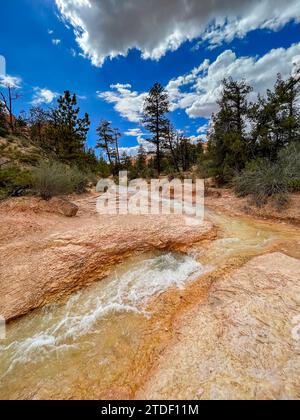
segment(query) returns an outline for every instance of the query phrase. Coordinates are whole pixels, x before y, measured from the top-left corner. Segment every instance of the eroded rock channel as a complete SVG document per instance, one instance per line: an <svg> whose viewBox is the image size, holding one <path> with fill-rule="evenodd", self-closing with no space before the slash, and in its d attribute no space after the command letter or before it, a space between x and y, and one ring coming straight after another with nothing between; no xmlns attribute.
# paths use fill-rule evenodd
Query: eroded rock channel
<svg viewBox="0 0 300 420"><path fill-rule="evenodd" d="M1 246L6 256L17 257L15 269L1 279L14 306L3 306L11 318L48 303L52 303L8 324L7 339L0 343L0 398L18 399L127 398L205 398L212 399L299 398L300 356L299 342L292 336L293 320L300 313L300 270L299 231L294 227L225 216L209 210L206 224L198 229L181 225L178 218L168 232L163 220L127 221L122 230L125 240L121 242L120 225L115 227L116 219L99 220L91 211L91 201L81 202L81 214L69 224L52 218L47 232L38 229L43 216L36 216L31 235L22 236L22 230L6 244L3 240ZM30 295L31 280L41 276L42 286L37 288L35 294ZM27 287L22 304L18 294L24 281ZM60 283L60 275L71 269L74 273ZM112 252L114 247L120 251L114 259ZM9 286L14 277L16 284ZM19 244L19 251L12 252ZM84 271L84 280L79 279Z"/></svg>

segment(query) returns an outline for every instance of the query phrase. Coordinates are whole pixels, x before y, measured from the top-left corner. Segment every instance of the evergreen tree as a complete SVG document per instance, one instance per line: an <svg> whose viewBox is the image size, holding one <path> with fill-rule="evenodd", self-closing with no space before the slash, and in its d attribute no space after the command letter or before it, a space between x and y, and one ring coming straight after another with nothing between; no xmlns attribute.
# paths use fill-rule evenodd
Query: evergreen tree
<svg viewBox="0 0 300 420"><path fill-rule="evenodd" d="M166 126L165 139L165 147L170 153L174 168L177 172L180 172L179 164L180 156L179 158L178 147L178 135L176 131L170 122L168 122Z"/></svg>
<svg viewBox="0 0 300 420"><path fill-rule="evenodd" d="M115 160L116 166L119 167L120 165L120 161L119 144L119 139L121 138L121 134L119 130L120 129L115 128L114 130L113 128L113 132L115 151L114 150Z"/></svg>
<svg viewBox="0 0 300 420"><path fill-rule="evenodd" d="M153 137L150 139L145 139L149 142L155 145L156 149L156 157L157 169L159 175L161 171L161 155L164 142L165 138L166 129L168 124L168 120L166 117L166 115L169 111L170 106L168 96L161 84L156 83L149 92L148 96L145 101L144 108L144 112L143 123L146 129L152 133Z"/></svg>
<svg viewBox="0 0 300 420"><path fill-rule="evenodd" d="M273 161L277 159L279 151L290 143L300 139L300 120L298 104L298 99L300 90L299 81L291 78L284 82L279 74L273 91L268 89L266 98L258 97L257 103L252 105L251 110L251 117L253 125L252 138L252 157L265 157Z"/></svg>
<svg viewBox="0 0 300 420"><path fill-rule="evenodd" d="M85 154L85 144L90 124L89 115L86 113L83 118L79 118L80 109L77 105L77 99L76 94L71 94L70 91L65 91L63 96L60 96L58 100L58 106L50 113L50 122L47 134L50 139L51 145L60 160L66 163L80 164Z"/></svg>
<svg viewBox="0 0 300 420"><path fill-rule="evenodd" d="M50 123L50 116L48 112L39 107L34 107L30 109L30 114L28 120L29 127L30 131L30 136L33 141L45 150L51 149L51 145L46 143L48 143L47 129Z"/></svg>
<svg viewBox="0 0 300 420"><path fill-rule="evenodd" d="M249 147L249 140L246 135L246 121L249 111L249 107L247 97L252 89L244 81L237 82L230 78L223 81L223 89L222 96L218 103L220 110L216 115L213 115L213 123L212 130L209 137L209 150L210 156L214 163L214 174L218 177L221 182L226 182L230 180L235 172L239 171L244 168L248 159Z"/></svg>
<svg viewBox="0 0 300 420"><path fill-rule="evenodd" d="M146 155L145 150L142 145L140 145L135 165L137 172L139 177L142 177L146 175L146 166L147 168Z"/></svg>
<svg viewBox="0 0 300 420"><path fill-rule="evenodd" d="M114 155L113 147L115 144L115 134L114 130L111 126L110 122L106 120L102 120L102 121L97 129L98 139L96 146L96 148L100 149L106 153L109 163L112 167L113 163L113 159Z"/></svg>
<svg viewBox="0 0 300 420"><path fill-rule="evenodd" d="M101 156L98 162L98 171L103 178L106 178L110 176L111 174L111 169L106 160L102 157Z"/></svg>
<svg viewBox="0 0 300 420"><path fill-rule="evenodd" d="M126 170L130 172L132 169L132 160L130 156L125 152L123 152L120 159L120 163L123 170Z"/></svg>

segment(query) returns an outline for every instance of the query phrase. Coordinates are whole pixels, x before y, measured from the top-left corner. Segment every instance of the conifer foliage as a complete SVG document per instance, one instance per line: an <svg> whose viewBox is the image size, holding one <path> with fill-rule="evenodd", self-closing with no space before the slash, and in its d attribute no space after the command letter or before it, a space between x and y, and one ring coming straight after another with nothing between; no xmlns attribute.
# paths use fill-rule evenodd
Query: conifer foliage
<svg viewBox="0 0 300 420"><path fill-rule="evenodd" d="M166 131L168 127L169 122L166 116L170 109L170 106L168 96L165 90L161 84L156 83L151 89L146 99L144 106L144 115L143 122L144 126L153 136L147 140L149 142L155 146L156 152L156 157L157 171L159 175L161 172L161 155Z"/></svg>

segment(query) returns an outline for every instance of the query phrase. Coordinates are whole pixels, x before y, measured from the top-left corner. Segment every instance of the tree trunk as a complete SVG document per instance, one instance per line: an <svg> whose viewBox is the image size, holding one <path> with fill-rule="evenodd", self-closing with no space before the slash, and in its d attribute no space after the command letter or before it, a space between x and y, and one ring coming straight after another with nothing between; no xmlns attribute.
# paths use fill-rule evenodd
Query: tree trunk
<svg viewBox="0 0 300 420"><path fill-rule="evenodd" d="M106 150L110 166L111 164L112 166L112 162L110 152L107 141L105 139L105 142Z"/></svg>
<svg viewBox="0 0 300 420"><path fill-rule="evenodd" d="M171 152L171 153L173 160L175 169L179 172L180 172L180 171L177 159L175 153L172 143L171 139L169 139L169 144Z"/></svg>

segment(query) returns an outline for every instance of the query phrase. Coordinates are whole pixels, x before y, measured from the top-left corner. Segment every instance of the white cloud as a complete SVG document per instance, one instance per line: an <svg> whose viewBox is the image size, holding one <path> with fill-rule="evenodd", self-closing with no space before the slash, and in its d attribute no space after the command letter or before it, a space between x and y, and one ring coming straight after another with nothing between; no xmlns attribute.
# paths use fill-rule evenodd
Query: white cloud
<svg viewBox="0 0 300 420"><path fill-rule="evenodd" d="M121 154L125 152L127 155L132 156L132 157L137 155L141 146L142 146L146 154L147 153L151 153L155 152L155 148L154 145L149 142L148 143L145 139L139 138L138 141L138 146L127 147L119 148L120 155Z"/></svg>
<svg viewBox="0 0 300 420"><path fill-rule="evenodd" d="M222 90L222 79L232 76L236 80L245 79L254 89L250 97L252 99L256 99L258 93L264 94L268 88L272 88L279 72L285 79L297 70L300 63L300 42L286 49L282 48L272 50L262 57L239 57L231 50L227 50L220 54L214 62L206 60L189 73L172 80L165 86L170 98L172 111L180 109L185 110L190 118L196 118L200 117L209 119L212 113L217 110L217 102ZM116 84L112 86L112 90L98 94L101 99L114 104L115 110L123 117L133 122L140 122L144 102L147 92L139 93L132 90L131 85ZM204 134L209 127L200 127L199 134Z"/></svg>
<svg viewBox="0 0 300 420"><path fill-rule="evenodd" d="M48 89L44 88L35 87L34 90L34 95L31 103L33 104L31 105L38 106L44 104L49 104L53 102L53 101L59 94Z"/></svg>
<svg viewBox="0 0 300 420"><path fill-rule="evenodd" d="M146 93L139 94L138 92L131 90L131 84L117 84L115 85L111 85L111 91L102 92L98 91L97 93L98 97L105 100L106 102L114 104L114 109L124 118L131 122L139 123L142 113L144 101L146 97Z"/></svg>
<svg viewBox="0 0 300 420"><path fill-rule="evenodd" d="M146 153L155 151L155 149L154 145L147 141L144 137L144 136L148 136L139 128L133 128L128 130L124 133L124 135L130 137L136 137L136 138L138 145L136 146L119 148L121 153L125 153L130 156L136 156L139 151L141 145Z"/></svg>
<svg viewBox="0 0 300 420"><path fill-rule="evenodd" d="M130 129L125 132L125 135L131 137L142 137L144 134L140 128L132 128L134 129Z"/></svg>
<svg viewBox="0 0 300 420"><path fill-rule="evenodd" d="M209 123L205 124L202 126L198 128L197 133L202 134L208 133L207 132L209 129L209 124L207 124Z"/></svg>
<svg viewBox="0 0 300 420"><path fill-rule="evenodd" d="M52 39L52 41L53 45L57 45L56 46L61 44L61 40L59 39Z"/></svg>
<svg viewBox="0 0 300 420"><path fill-rule="evenodd" d="M123 147L119 148L119 151L121 157L124 153L128 156L133 157L137 156L139 150L139 146L136 146L132 147Z"/></svg>
<svg viewBox="0 0 300 420"><path fill-rule="evenodd" d="M51 35L55 32L51 29L48 29L48 34Z"/></svg>
<svg viewBox="0 0 300 420"><path fill-rule="evenodd" d="M214 62L210 63L206 60L203 64L186 76L178 78L169 82L167 89L172 91L170 96L173 100L172 109L184 109L190 118L195 118L199 117L210 118L211 114L217 110L217 100L221 93L222 89L222 80L226 77L232 77L237 80L245 79L254 89L250 98L255 99L258 93L264 94L268 88L272 88L279 72L285 78L289 77L298 62L300 51L300 43L292 45L289 49L280 48L272 50L262 57L237 57L233 51L227 50L220 54Z"/></svg>
<svg viewBox="0 0 300 420"><path fill-rule="evenodd" d="M249 31L260 28L266 28L272 30L278 30L291 20L300 21L300 13L299 0L290 0L286 2L279 0L183 0L128 0L124 1L108 0L56 0L57 6L65 22L69 22L74 28L77 42L86 57L90 59L94 65L101 66L108 57L113 58L119 55L126 56L129 50L135 48L141 51L143 58L159 59L169 51L174 51L185 41L199 38L203 41L207 41L212 47L230 41L236 37L244 37Z"/></svg>
<svg viewBox="0 0 300 420"><path fill-rule="evenodd" d="M196 144L200 142L207 142L208 140L207 135L203 134L196 136L192 135L194 136L189 136L188 138L192 144Z"/></svg>
<svg viewBox="0 0 300 420"><path fill-rule="evenodd" d="M75 58L77 55L77 53L75 49L73 48L71 48L70 51L71 55Z"/></svg>
<svg viewBox="0 0 300 420"><path fill-rule="evenodd" d="M3 87L8 87L18 89L20 88L22 84L22 80L20 77L16 77L8 75L0 75L0 86Z"/></svg>

